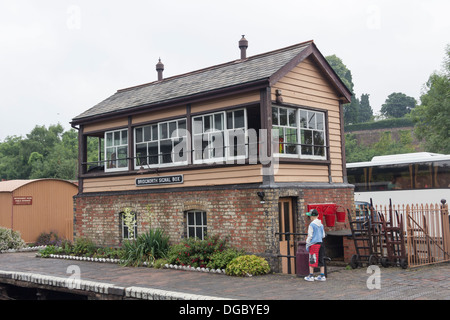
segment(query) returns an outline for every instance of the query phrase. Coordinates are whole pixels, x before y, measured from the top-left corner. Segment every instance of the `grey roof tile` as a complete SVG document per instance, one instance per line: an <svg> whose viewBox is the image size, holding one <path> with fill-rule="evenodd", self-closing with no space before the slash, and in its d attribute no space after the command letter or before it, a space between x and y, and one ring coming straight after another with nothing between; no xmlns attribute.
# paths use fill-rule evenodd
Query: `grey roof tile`
<svg viewBox="0 0 450 320"><path fill-rule="evenodd" d="M168 101L220 89L253 82L268 78L279 70L311 44L313 42L306 42L300 44L270 52L247 58L246 60L238 60L185 74L168 78L158 81L130 88L119 90L113 95L77 116L73 120L80 120L91 117L109 114L116 112L123 111L144 105L149 105Z"/></svg>

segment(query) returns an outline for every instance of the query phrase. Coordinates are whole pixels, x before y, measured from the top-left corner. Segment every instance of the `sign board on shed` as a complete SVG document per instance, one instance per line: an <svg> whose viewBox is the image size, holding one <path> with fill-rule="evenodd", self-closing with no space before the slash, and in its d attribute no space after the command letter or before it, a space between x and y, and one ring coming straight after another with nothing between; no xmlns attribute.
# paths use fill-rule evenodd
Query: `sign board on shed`
<svg viewBox="0 0 450 320"><path fill-rule="evenodd" d="M13 205L32 205L32 196L16 196L14 197L13 198Z"/></svg>

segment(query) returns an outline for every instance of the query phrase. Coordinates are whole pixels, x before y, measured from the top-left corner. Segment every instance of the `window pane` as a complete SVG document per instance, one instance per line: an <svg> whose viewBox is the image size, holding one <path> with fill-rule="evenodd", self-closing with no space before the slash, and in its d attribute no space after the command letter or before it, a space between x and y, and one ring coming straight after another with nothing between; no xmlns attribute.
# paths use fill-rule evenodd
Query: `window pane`
<svg viewBox="0 0 450 320"><path fill-rule="evenodd" d="M312 155L312 146L311 148L312 142L312 131L308 130L302 130L302 137L301 135L302 143L302 149L301 153L305 155Z"/></svg>
<svg viewBox="0 0 450 320"><path fill-rule="evenodd" d="M122 139L121 141L121 145L127 145L128 143L127 138L128 140L127 135L128 137L128 131L126 130L122 130L121 132L122 136L121 134Z"/></svg>
<svg viewBox="0 0 450 320"><path fill-rule="evenodd" d="M301 110L300 113L300 127L303 128L307 128L307 111Z"/></svg>
<svg viewBox="0 0 450 320"><path fill-rule="evenodd" d="M157 141L158 139L158 126L156 125L152 125L152 141Z"/></svg>
<svg viewBox="0 0 450 320"><path fill-rule="evenodd" d="M160 139L166 139L168 138L168 134L167 132L168 128L167 123L161 123L160 125L159 123L160 133Z"/></svg>
<svg viewBox="0 0 450 320"><path fill-rule="evenodd" d="M196 117L195 119L194 117L193 130L194 134L198 134L203 132L203 126L202 117Z"/></svg>
<svg viewBox="0 0 450 320"><path fill-rule="evenodd" d="M223 130L223 114L215 114L214 117L214 127L215 129L220 131Z"/></svg>
<svg viewBox="0 0 450 320"><path fill-rule="evenodd" d="M202 229L202 227L196 227L196 237L197 237L202 240L204 239Z"/></svg>
<svg viewBox="0 0 450 320"><path fill-rule="evenodd" d="M187 161L187 151L186 153L187 147L187 143L186 138L180 138L173 140L173 142L174 147L173 152L175 152L175 147L176 145L177 154L174 153L174 161L178 162L183 161Z"/></svg>
<svg viewBox="0 0 450 320"><path fill-rule="evenodd" d="M205 132L211 129L211 120L212 116L206 116L202 119L204 119L204 131L202 132Z"/></svg>
<svg viewBox="0 0 450 320"><path fill-rule="evenodd" d="M179 130L182 129L186 130L186 120L181 120L179 121L178 122L178 128Z"/></svg>
<svg viewBox="0 0 450 320"><path fill-rule="evenodd" d="M324 130L324 115L319 113L316 113L316 117L317 127L318 130Z"/></svg>
<svg viewBox="0 0 450 320"><path fill-rule="evenodd" d="M289 126L296 127L296 114L294 109L288 109L288 116L289 122Z"/></svg>
<svg viewBox="0 0 450 320"><path fill-rule="evenodd" d="M206 212L203 212L203 225L207 225Z"/></svg>
<svg viewBox="0 0 450 320"><path fill-rule="evenodd" d="M225 144L224 141L224 132L216 132L210 135L211 137L210 141L211 143L210 148L211 146L212 157L218 158L222 158L224 155Z"/></svg>
<svg viewBox="0 0 450 320"><path fill-rule="evenodd" d="M147 145L146 143L136 144L136 155L137 159L136 161L137 165L146 165L147 163Z"/></svg>
<svg viewBox="0 0 450 320"><path fill-rule="evenodd" d="M115 168L116 166L116 161L117 157L116 152L116 148L112 147L106 149L106 159L110 161L107 162L107 168Z"/></svg>
<svg viewBox="0 0 450 320"><path fill-rule="evenodd" d="M113 145L113 134L114 133L110 132L106 134L106 147L114 146Z"/></svg>
<svg viewBox="0 0 450 320"><path fill-rule="evenodd" d="M188 237L193 237L191 238L195 237L195 228L193 227L189 227L188 230Z"/></svg>
<svg viewBox="0 0 450 320"><path fill-rule="evenodd" d="M272 123L273 125L277 125L279 124L278 121L278 109L280 109L276 107L272 107Z"/></svg>
<svg viewBox="0 0 450 320"><path fill-rule="evenodd" d="M239 110L234 112L234 128L245 128L245 121L244 114L244 110Z"/></svg>
<svg viewBox="0 0 450 320"><path fill-rule="evenodd" d="M195 212L195 221L197 226L202 225L202 212Z"/></svg>
<svg viewBox="0 0 450 320"><path fill-rule="evenodd" d="M308 117L309 115L308 126L310 129L314 129L316 128L315 121L315 113L313 112L309 112Z"/></svg>
<svg viewBox="0 0 450 320"><path fill-rule="evenodd" d="M296 154L297 152L297 130L295 129L286 128L286 132L285 139L287 144L285 145L287 154Z"/></svg>
<svg viewBox="0 0 450 320"><path fill-rule="evenodd" d="M172 163L172 141L170 140L164 140L160 141L160 147L161 159L161 163Z"/></svg>
<svg viewBox="0 0 450 320"><path fill-rule="evenodd" d="M120 145L120 131L115 131L114 133L113 131L114 137L113 145L116 146Z"/></svg>
<svg viewBox="0 0 450 320"><path fill-rule="evenodd" d="M314 155L320 156L324 156L325 154L325 148L323 147L325 143L324 142L324 136L323 132L319 132L317 131L313 133L314 142Z"/></svg>
<svg viewBox="0 0 450 320"><path fill-rule="evenodd" d="M123 168L123 167L127 167L128 162L127 155L128 157L127 153L128 147L124 146L126 147L119 147L117 148L118 152L118 158L119 160L118 167Z"/></svg>
<svg viewBox="0 0 450 320"><path fill-rule="evenodd" d="M273 126L273 130L278 130L279 134L279 148L278 152L281 153L283 153L284 147L284 143L283 145L284 139L284 132L283 128Z"/></svg>
<svg viewBox="0 0 450 320"><path fill-rule="evenodd" d="M177 135L176 131L177 129L177 125L175 121L171 121L173 122L169 122L169 137L173 137Z"/></svg>
<svg viewBox="0 0 450 320"><path fill-rule="evenodd" d="M144 134L144 141L151 141L151 126L147 126L143 128Z"/></svg>
<svg viewBox="0 0 450 320"><path fill-rule="evenodd" d="M152 142L148 144L149 163L150 164L157 164L159 163L158 158L158 143L156 142Z"/></svg>
<svg viewBox="0 0 450 320"><path fill-rule="evenodd" d="M287 109L281 108L279 109L280 115L280 125L285 126L289 125L288 124L287 115Z"/></svg>
<svg viewBox="0 0 450 320"><path fill-rule="evenodd" d="M228 112L227 115L227 129L233 129L233 114L232 112Z"/></svg>
<svg viewBox="0 0 450 320"><path fill-rule="evenodd" d="M139 143L143 141L143 128L136 128L135 133L136 144L137 143Z"/></svg>
<svg viewBox="0 0 450 320"><path fill-rule="evenodd" d="M450 161L442 161L438 162L435 162L433 166L434 171L433 180L432 186L438 188L446 188L450 187Z"/></svg>
<svg viewBox="0 0 450 320"><path fill-rule="evenodd" d="M190 226L195 225L194 214L193 212L188 212L188 225Z"/></svg>
<svg viewBox="0 0 450 320"><path fill-rule="evenodd" d="M199 135L194 135L194 151L195 149L194 156L194 160L200 160L202 159L203 147L202 135L201 134Z"/></svg>

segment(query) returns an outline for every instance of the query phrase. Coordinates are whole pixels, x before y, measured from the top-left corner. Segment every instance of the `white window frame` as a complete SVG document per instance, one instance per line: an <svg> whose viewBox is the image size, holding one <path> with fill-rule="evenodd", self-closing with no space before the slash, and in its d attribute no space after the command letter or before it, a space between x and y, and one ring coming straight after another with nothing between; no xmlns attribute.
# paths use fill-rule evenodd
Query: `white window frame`
<svg viewBox="0 0 450 320"><path fill-rule="evenodd" d="M198 210L190 210L185 212L186 214L186 232L187 238L196 237L202 240L207 237L207 215L206 211ZM197 233L197 228L201 228L201 238ZM190 223L190 215L194 216L193 217L193 224ZM193 229L194 234L190 234L190 228L194 228ZM200 214L200 221L197 221L198 215L196 214Z"/></svg>
<svg viewBox="0 0 450 320"><path fill-rule="evenodd" d="M312 131L312 136L313 142L311 147L313 151L313 154L303 154L301 149L304 145L300 145L300 157L304 159L308 159L327 160L327 154L326 127L325 122L326 118L324 112L310 110L304 109L298 109L298 120L299 130L298 134L299 134L298 140L301 144L301 139L302 131ZM301 112L307 112L307 119L310 119L310 114L314 113L314 124L307 123L307 129L301 126ZM314 139L314 133L318 133L322 133L323 137L323 145L316 145ZM323 148L323 156L314 154L314 148ZM318 114L322 120L322 129L318 129Z"/></svg>
<svg viewBox="0 0 450 320"><path fill-rule="evenodd" d="M203 164L233 161L248 158L248 130L247 111L244 107L239 109L236 109L227 111L223 111L193 116L192 119L192 139L193 161L194 164ZM235 132L238 128L244 130L245 155L230 156L231 148L230 134ZM218 134L223 136L223 142L224 147L222 156L214 157L211 153L217 149L215 149L213 140ZM244 127L235 128L235 112L242 111L244 112ZM209 152L209 156L207 159L203 158L204 153L203 142L213 146ZM222 117L221 128L217 128L216 125L215 118L218 114ZM232 128L229 128L227 118L228 114L232 114ZM210 116L210 128L206 130L205 123L205 119ZM195 122L198 118L202 119L202 124L200 129ZM200 141L201 143L201 158L197 158L197 153L200 151L198 147ZM207 138L204 141L205 134Z"/></svg>
<svg viewBox="0 0 450 320"><path fill-rule="evenodd" d="M327 154L326 149L327 144L326 139L326 129L325 120L326 122L325 112L305 109L303 108L295 108L273 105L272 108L278 108L278 115L277 124L273 124L271 128L277 127L282 128L285 133L287 129L295 129L297 134L297 144L296 153L294 154L285 153L286 147L283 148L284 153L274 152L274 156L286 158L311 159L314 160L327 160ZM311 146L313 154L304 154L302 148L304 147L302 144L302 133L305 131L312 131L312 146ZM280 125L280 109L287 109L287 125ZM301 117L305 112L309 120L311 115L314 115L314 123L310 124L307 120L306 127L302 126ZM314 145L314 133L318 133L322 134L323 140L323 145ZM289 116L289 110L295 112L295 116L296 126L290 125ZM314 148L323 148L323 155L314 155ZM318 121L318 115L322 121ZM280 147L279 149L275 151L280 151Z"/></svg>
<svg viewBox="0 0 450 320"><path fill-rule="evenodd" d="M142 166L151 168L162 167L168 167L184 165L188 164L187 135L187 128L183 129L179 127L179 123L183 121L187 124L186 118L172 120L155 123L137 127L134 128L134 146L135 154L134 165L135 169L139 169ZM173 161L173 152L172 155L172 162L168 163L163 163L163 155L161 154L162 142L165 141L170 140L172 145L172 152L177 144L182 142L184 138L185 146L183 150L185 157L185 161ZM158 153L157 155L158 163L153 164L149 164L150 156L151 156L148 151L148 146L152 143L156 143L158 147ZM146 144L146 156L138 157L137 149L140 144ZM150 140L144 140L144 128L150 127ZM138 129L142 129L142 142L138 142L137 135ZM161 131L165 125L167 127L166 138L162 138ZM152 129L153 125L157 127L157 138L152 137L154 133ZM169 126L175 122L175 130L169 133ZM144 164L139 163L140 159L146 157L146 163Z"/></svg>
<svg viewBox="0 0 450 320"><path fill-rule="evenodd" d="M104 144L105 166L105 172L125 171L128 170L128 159L129 155L128 138L128 129L116 129L118 130L113 130L105 132L104 137ZM108 159L108 149L115 149L116 159ZM120 148L126 148L126 159L118 157L119 152L118 152ZM115 144L115 136L118 132L119 136L119 144ZM126 161L126 166L116 167L121 161ZM112 143L111 146L108 142L108 136L110 133L112 136ZM126 138L124 138L123 132L126 132ZM113 168L109 166L114 165Z"/></svg>

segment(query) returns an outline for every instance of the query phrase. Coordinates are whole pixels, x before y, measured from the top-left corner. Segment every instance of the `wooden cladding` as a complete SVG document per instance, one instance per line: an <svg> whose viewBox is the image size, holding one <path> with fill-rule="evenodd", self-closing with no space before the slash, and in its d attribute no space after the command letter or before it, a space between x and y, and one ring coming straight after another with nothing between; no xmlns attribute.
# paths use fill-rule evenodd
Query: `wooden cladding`
<svg viewBox="0 0 450 320"><path fill-rule="evenodd" d="M272 99L275 100L277 89L282 95L283 103L302 106L307 106L327 111L327 139L329 146L329 156L332 181L339 183L343 182L343 177L342 154L345 150L342 150L341 121L339 96L334 87L326 79L316 64L311 58L307 58L295 67L276 83L272 89ZM321 174L313 176L311 181L323 180L323 171L316 171ZM287 179L295 179L291 177L282 178L278 177L278 180Z"/></svg>
<svg viewBox="0 0 450 320"><path fill-rule="evenodd" d="M163 186L164 188L185 187L193 187L238 184L262 183L261 165L241 165L243 166L222 167L218 168L191 170L177 171L161 174L153 174L133 175L109 177L90 179L84 179L84 192L120 191L125 190L134 190L161 188L161 185L140 187L136 187L136 178L149 178L161 176L169 176L173 174L179 175L183 175L183 184L167 184Z"/></svg>
<svg viewBox="0 0 450 320"><path fill-rule="evenodd" d="M270 116L272 103L278 100L276 92L280 92L284 104L294 107L319 111L325 113L327 153L325 162L290 162L280 157L280 163L273 176L274 182L323 182L344 183L344 174L340 101L339 94L312 58L306 58L296 66L271 87L261 90L254 90L219 96L185 105L179 105L153 110L142 110L137 114L112 120L89 124L84 127L83 134L100 136L103 132L115 129L128 128L131 138L136 127L146 124L183 118L187 118L187 130L191 131L191 120L193 116L237 108L248 108L260 105L248 120L248 128L271 128L272 122ZM180 167L175 167L171 170L165 169L162 175L183 174L184 178L183 184L158 186L148 186L144 188L170 188L184 186L200 186L255 183L263 183L262 165L247 165L192 168ZM135 186L135 178L142 176L136 174L136 169L130 163L130 169L122 174L103 176L98 174L95 176L83 175L80 184L82 192L102 192L143 189ZM134 157L134 142L130 139L129 156ZM266 101L262 97L262 91L266 92ZM151 174L150 177L158 174Z"/></svg>
<svg viewBox="0 0 450 320"><path fill-rule="evenodd" d="M40 180L30 180L30 182L10 192L0 192L0 226L12 229L19 232L26 243L35 242L41 233L56 232L58 236L64 239L73 240L73 196L77 194L78 189L75 185L69 182L55 179L44 179Z"/></svg>

